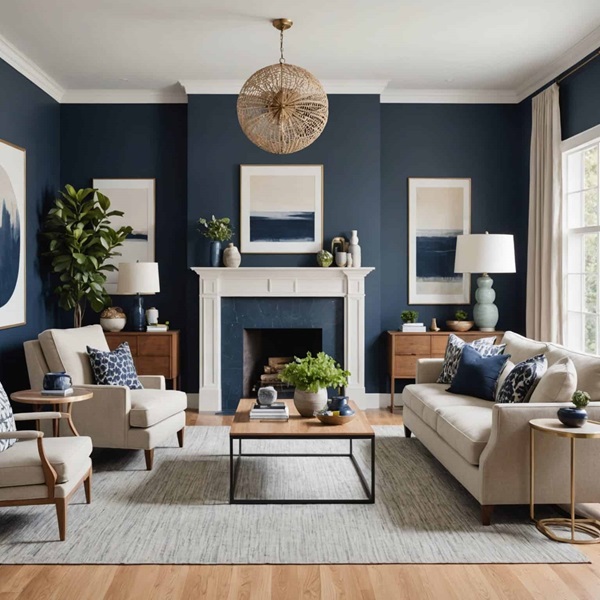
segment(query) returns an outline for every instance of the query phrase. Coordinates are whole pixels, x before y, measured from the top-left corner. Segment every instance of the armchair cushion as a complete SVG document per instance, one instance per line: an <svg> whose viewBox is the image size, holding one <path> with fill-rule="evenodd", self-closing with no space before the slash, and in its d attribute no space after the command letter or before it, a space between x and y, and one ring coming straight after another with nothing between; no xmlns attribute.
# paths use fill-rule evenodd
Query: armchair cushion
<svg viewBox="0 0 600 600"><path fill-rule="evenodd" d="M100 325L93 325L79 328L65 329L49 329L39 334L38 339L42 348L45 359L51 371L66 371L71 377L74 385L90 384L94 383L92 371L86 347L89 345L100 350L106 351L110 350L102 329Z"/></svg>
<svg viewBox="0 0 600 600"><path fill-rule="evenodd" d="M140 428L148 428L174 415L185 411L187 407L187 398L184 392L169 390L159 390L143 389L143 390L131 390L131 409L129 419L130 426Z"/></svg>
<svg viewBox="0 0 600 600"><path fill-rule="evenodd" d="M0 488L34 485L45 485L45 480L37 445L37 440L28 440L17 443L8 451L0 453ZM59 438L44 438L43 445L46 456L57 474L57 485L68 481L80 472L82 463L87 462L92 451L92 443L90 437L63 437Z"/></svg>
<svg viewBox="0 0 600 600"><path fill-rule="evenodd" d="M7 395L1 383L0 385L0 433L12 432L16 431L16 426L11 406ZM9 439L0 439L0 453L1 453L7 450L16 443L16 439L11 438Z"/></svg>
<svg viewBox="0 0 600 600"><path fill-rule="evenodd" d="M94 378L96 384L103 385L117 385L126 386L133 390L142 389L142 386L138 378L135 366L128 342L123 342L113 351L105 351L87 346L87 350Z"/></svg>

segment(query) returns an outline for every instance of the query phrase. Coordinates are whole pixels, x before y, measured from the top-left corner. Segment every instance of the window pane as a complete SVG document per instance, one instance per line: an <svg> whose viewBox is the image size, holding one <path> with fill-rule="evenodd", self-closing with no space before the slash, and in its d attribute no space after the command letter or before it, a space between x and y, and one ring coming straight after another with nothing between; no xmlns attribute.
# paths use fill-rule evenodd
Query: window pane
<svg viewBox="0 0 600 600"><path fill-rule="evenodd" d="M596 354L597 352L597 342L598 330L597 332L598 320L595 315L585 315L585 346L584 350L589 353Z"/></svg>
<svg viewBox="0 0 600 600"><path fill-rule="evenodd" d="M577 152L568 155L567 162L567 176L566 189L568 193L579 191L583 188L583 181L582 174L583 176L582 152Z"/></svg>
<svg viewBox="0 0 600 600"><path fill-rule="evenodd" d="M598 273L598 234L594 233L592 234L584 234L584 269L586 273L591 273L595 274Z"/></svg>
<svg viewBox="0 0 600 600"><path fill-rule="evenodd" d="M584 276L582 275L569 274L567 277L567 310L571 311L582 312L583 308L582 304L583 298L583 286Z"/></svg>
<svg viewBox="0 0 600 600"><path fill-rule="evenodd" d="M598 186L598 146L595 146L584 151L584 186L586 189L596 187Z"/></svg>
<svg viewBox="0 0 600 600"><path fill-rule="evenodd" d="M572 228L581 227L583 224L582 214L583 216L582 198L583 192L575 192L569 193L567 197L567 204L566 208L567 212L567 227Z"/></svg>
<svg viewBox="0 0 600 600"><path fill-rule="evenodd" d="M584 273L583 260L583 235L579 234L569 234L567 241L567 273Z"/></svg>
<svg viewBox="0 0 600 600"><path fill-rule="evenodd" d="M585 312L596 314L598 311L598 276L595 274L587 274L585 277L584 304L584 308Z"/></svg>
<svg viewBox="0 0 600 600"><path fill-rule="evenodd" d="M584 226L594 226L598 225L598 188L592 188L594 189L589 189L584 192Z"/></svg>
<svg viewBox="0 0 600 600"><path fill-rule="evenodd" d="M567 347L573 350L580 351L584 351L583 334L583 317L582 313L569 312L567 315L567 338L566 343Z"/></svg>

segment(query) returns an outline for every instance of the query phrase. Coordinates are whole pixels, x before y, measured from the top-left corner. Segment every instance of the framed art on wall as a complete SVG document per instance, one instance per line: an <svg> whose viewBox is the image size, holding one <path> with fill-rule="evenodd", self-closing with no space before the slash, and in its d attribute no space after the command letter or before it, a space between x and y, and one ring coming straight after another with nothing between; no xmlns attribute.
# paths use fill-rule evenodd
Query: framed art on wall
<svg viewBox="0 0 600 600"><path fill-rule="evenodd" d="M470 275L453 273L456 248L457 235L470 233L471 179L445 178L409 178L408 202L409 214L409 304L470 304Z"/></svg>
<svg viewBox="0 0 600 600"><path fill-rule="evenodd" d="M323 165L268 166L264 165L241 165L240 180L240 223L241 251L247 253L271 254L296 253L315 253L322 249L323 237Z"/></svg>
<svg viewBox="0 0 600 600"><path fill-rule="evenodd" d="M0 329L24 325L26 321L26 183L26 150L0 139Z"/></svg>
<svg viewBox="0 0 600 600"><path fill-rule="evenodd" d="M93 179L93 187L109 198L111 203L110 209L124 212L123 217L111 217L111 225L117 229L122 226L131 226L134 230L127 238L121 247L117 248L121 255L114 258L112 262L117 267L119 262L154 262L155 258L155 179ZM106 291L110 294L116 294L117 288L118 272L107 272Z"/></svg>

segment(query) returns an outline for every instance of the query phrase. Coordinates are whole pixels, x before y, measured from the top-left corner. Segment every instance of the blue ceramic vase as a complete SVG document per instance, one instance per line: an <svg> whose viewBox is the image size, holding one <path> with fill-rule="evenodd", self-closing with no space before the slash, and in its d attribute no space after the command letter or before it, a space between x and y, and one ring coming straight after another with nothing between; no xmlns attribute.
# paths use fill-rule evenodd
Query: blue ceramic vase
<svg viewBox="0 0 600 600"><path fill-rule="evenodd" d="M211 241L210 246L210 267L219 267L221 260L221 251L222 243L219 241Z"/></svg>
<svg viewBox="0 0 600 600"><path fill-rule="evenodd" d="M43 380L43 389L46 390L58 391L65 390L69 389L72 385L72 381L70 376L65 372L51 372L45 374Z"/></svg>
<svg viewBox="0 0 600 600"><path fill-rule="evenodd" d="M558 418L566 427L582 427L586 422L588 418L586 410L582 408L572 407L561 407L557 413Z"/></svg>

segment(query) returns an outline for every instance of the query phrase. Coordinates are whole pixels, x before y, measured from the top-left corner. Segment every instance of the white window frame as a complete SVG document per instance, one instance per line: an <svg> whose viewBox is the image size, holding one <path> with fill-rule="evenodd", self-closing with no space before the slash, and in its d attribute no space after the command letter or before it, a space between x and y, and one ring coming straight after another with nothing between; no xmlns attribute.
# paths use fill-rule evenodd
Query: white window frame
<svg viewBox="0 0 600 600"><path fill-rule="evenodd" d="M565 344L575 350L585 351L585 315L589 314L584 309L584 299L581 298L581 311L569 310L568 294L569 290L569 272L568 267L569 235L581 235L592 233L600 233L600 215L598 225L594 226L586 226L568 229L568 156L581 151L589 147L600 145L600 124L592 128L565 140L561 144L562 168L562 177L563 229L564 233L563 248L563 288L564 292L563 299L565 331L566 337ZM569 330L569 313L582 314L581 329L579 336L580 344L573 341L576 337ZM597 340L596 351L598 352L600 344ZM600 180L598 187L600 195ZM600 148L599 150L599 163L600 161ZM600 309L598 315L600 316Z"/></svg>

